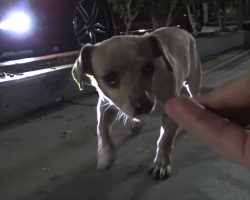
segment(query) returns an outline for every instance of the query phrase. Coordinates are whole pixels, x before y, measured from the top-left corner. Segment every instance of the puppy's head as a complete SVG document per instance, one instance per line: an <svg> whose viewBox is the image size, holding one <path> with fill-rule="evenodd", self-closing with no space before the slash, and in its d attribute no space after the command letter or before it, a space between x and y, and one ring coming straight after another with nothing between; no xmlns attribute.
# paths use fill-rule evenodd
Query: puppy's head
<svg viewBox="0 0 250 200"><path fill-rule="evenodd" d="M172 68L160 43L156 37L149 35L141 37L128 36L124 37L115 37L102 43L95 45L87 45L82 48L80 55L75 64L72 73L81 90L83 88L82 77L85 73L93 78L100 93L112 103L116 105L121 111L131 117L138 118L144 114L148 114L154 110L156 103L156 98L153 94L153 83L157 69L163 65L171 72Z"/></svg>

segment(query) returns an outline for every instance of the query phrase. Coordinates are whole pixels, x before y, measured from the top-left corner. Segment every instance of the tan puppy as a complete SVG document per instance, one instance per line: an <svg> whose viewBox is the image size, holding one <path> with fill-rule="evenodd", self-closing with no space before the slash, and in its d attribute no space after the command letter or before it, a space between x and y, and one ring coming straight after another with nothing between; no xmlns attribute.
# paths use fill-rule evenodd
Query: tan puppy
<svg viewBox="0 0 250 200"><path fill-rule="evenodd" d="M97 109L97 114L98 124L97 128L98 140L98 168L109 168L115 159L114 145L110 136L110 129L115 120L123 115L124 117L132 119L138 122L132 129L134 132L138 132L142 127L142 120L145 115L158 116L162 118L162 124L160 136L157 145L157 150L153 168L151 172L154 178L168 178L171 172L171 165L170 156L173 143L178 129L178 125L164 113L163 106L166 101L172 98L179 96L183 87L183 83L187 80L192 95L199 95L201 84L201 66L199 57L196 48L196 43L193 37L186 31L176 28L162 28L143 36L117 36L96 45L85 45L82 49L79 57L73 67L72 74L75 80L78 84L81 90L83 89L82 75L88 75L92 81L92 85L96 87L99 94L99 101Z"/></svg>

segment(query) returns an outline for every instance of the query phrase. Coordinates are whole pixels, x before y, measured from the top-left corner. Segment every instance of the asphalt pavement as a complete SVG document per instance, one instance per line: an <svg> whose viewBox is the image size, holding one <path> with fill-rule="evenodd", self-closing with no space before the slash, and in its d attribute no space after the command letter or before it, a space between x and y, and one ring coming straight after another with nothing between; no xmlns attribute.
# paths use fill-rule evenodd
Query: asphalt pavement
<svg viewBox="0 0 250 200"><path fill-rule="evenodd" d="M178 135L172 155L172 175L167 181L155 181L147 173L155 155L155 150L160 128L160 120L156 118L147 120L147 124L142 134L132 138L128 124L123 128L123 122L117 123L112 131L116 144L120 146L117 152L119 157L111 170L99 172L96 168L96 149L97 145L96 130L96 111L97 94L80 99L73 99L69 102L60 103L40 110L11 123L0 126L0 200L126 200L216 200L250 200L250 172L235 164L220 158L198 140L181 129ZM203 63L204 75L202 93L207 92L218 86L247 72L250 65L249 52L234 51L211 59Z"/></svg>

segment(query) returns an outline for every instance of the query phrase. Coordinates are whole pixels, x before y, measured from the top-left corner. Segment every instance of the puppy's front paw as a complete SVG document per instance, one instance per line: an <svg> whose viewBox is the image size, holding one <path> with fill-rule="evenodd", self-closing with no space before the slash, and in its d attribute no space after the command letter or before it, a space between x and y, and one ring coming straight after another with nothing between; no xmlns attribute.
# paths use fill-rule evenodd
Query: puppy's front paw
<svg viewBox="0 0 250 200"><path fill-rule="evenodd" d="M153 166L149 172L153 177L155 179L160 179L165 180L169 178L171 174L171 165L169 156L165 156L161 153L158 154Z"/></svg>
<svg viewBox="0 0 250 200"><path fill-rule="evenodd" d="M97 168L100 170L106 170L110 168L114 162L115 160L115 156L114 149L110 147L108 148L102 148L98 150L98 164Z"/></svg>
<svg viewBox="0 0 250 200"><path fill-rule="evenodd" d="M136 134L135 135L140 133L144 126L145 125L144 122L134 122L136 123L132 125L131 128L132 134Z"/></svg>
<svg viewBox="0 0 250 200"><path fill-rule="evenodd" d="M153 166L149 173L153 176L153 178L157 180L158 179L160 179L165 180L169 178L171 174L171 166L169 165L161 166L163 165L154 164L154 168Z"/></svg>

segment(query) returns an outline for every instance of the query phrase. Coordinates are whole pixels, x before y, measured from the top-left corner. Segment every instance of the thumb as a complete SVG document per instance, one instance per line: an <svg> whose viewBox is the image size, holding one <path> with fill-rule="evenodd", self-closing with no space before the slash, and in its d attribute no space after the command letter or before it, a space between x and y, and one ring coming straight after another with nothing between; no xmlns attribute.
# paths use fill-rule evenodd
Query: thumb
<svg viewBox="0 0 250 200"><path fill-rule="evenodd" d="M245 148L247 136L245 131L241 128L229 122L208 110L203 106L199 104L195 101L186 97L178 97L180 98L173 99L167 102L165 106L165 110L169 117L170 117L178 123L185 129L189 132L200 138L204 142L211 148L225 158L235 161L242 164L244 159L245 153L246 148ZM249 142L250 144L250 140L248 136ZM247 148L250 150L250 147Z"/></svg>

